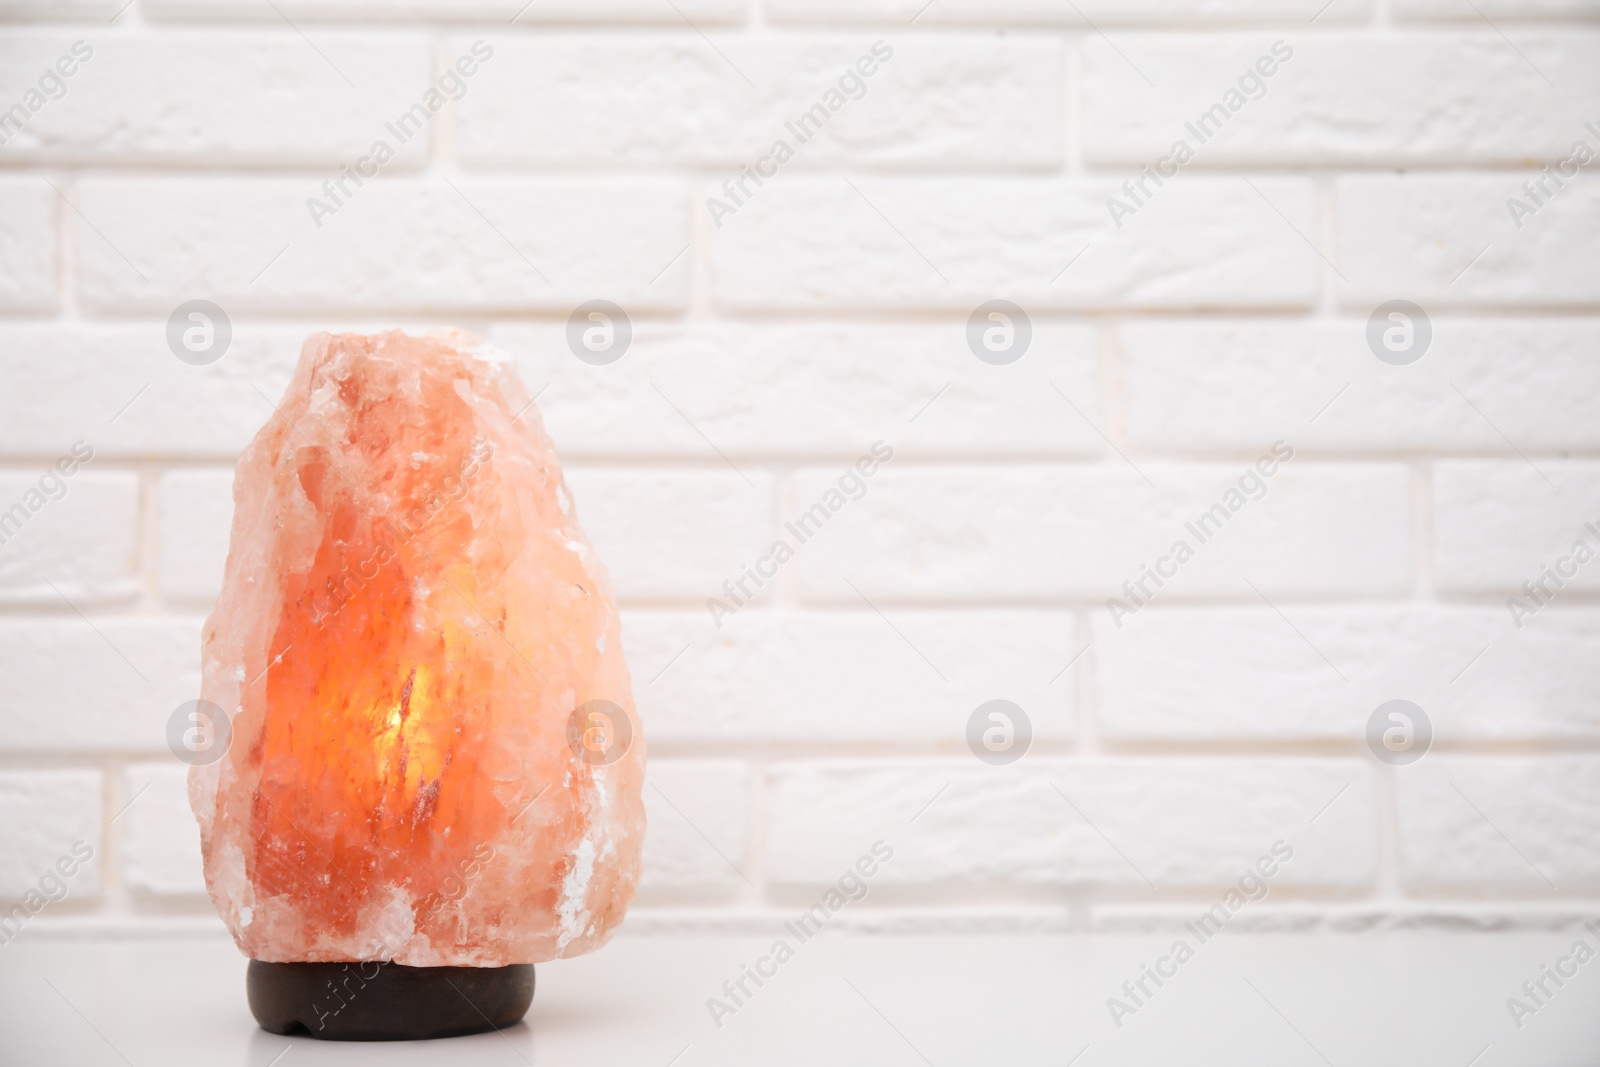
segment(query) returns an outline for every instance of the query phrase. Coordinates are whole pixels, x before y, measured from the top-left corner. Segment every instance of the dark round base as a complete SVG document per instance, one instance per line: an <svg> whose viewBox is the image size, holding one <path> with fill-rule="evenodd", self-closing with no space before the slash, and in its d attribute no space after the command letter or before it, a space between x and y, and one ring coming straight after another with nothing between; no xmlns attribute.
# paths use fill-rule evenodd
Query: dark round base
<svg viewBox="0 0 1600 1067"><path fill-rule="evenodd" d="M497 967L413 967L391 963L275 963L250 960L247 977L247 995L252 1013L262 1028L279 1035L303 1034L327 1040L416 1040L470 1034L514 1025L527 1013L533 996L535 979L532 963Z"/></svg>

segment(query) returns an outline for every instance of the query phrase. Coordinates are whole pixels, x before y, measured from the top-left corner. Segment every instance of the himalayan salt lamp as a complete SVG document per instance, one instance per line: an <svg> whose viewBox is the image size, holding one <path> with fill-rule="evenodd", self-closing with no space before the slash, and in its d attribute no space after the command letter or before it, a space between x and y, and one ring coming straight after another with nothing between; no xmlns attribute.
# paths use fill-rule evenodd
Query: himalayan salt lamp
<svg viewBox="0 0 1600 1067"><path fill-rule="evenodd" d="M621 921L638 879L644 820L641 790L645 760L608 577L580 528L549 437L509 358L472 336L448 331L417 337L394 331L373 336L316 334L307 341L283 400L238 461L232 534L222 592L203 633L203 696L231 718L231 742L220 759L191 768L188 796L199 823L209 896L250 964L248 991L257 1020L269 1030L342 1038L426 1037L488 1029L520 1020L532 997L532 964L597 949Z"/></svg>

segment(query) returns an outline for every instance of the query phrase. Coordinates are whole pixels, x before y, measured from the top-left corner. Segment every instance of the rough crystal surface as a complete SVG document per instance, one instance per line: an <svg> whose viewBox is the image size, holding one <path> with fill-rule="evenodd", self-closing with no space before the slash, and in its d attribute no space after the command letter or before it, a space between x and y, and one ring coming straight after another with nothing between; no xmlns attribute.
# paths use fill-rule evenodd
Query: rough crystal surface
<svg viewBox="0 0 1600 1067"><path fill-rule="evenodd" d="M470 335L447 331L420 337L393 331L373 336L317 334L307 341L287 393L238 464L232 537L222 593L203 636L203 697L230 713L234 736L224 757L190 771L190 802L200 824L208 891L240 948L251 957L274 962L388 959L414 966L500 966L582 954L602 944L622 918L636 885L644 827L644 753L608 577L583 534L539 414L509 359ZM633 740L619 757L568 744L573 711L597 699L623 709Z"/></svg>

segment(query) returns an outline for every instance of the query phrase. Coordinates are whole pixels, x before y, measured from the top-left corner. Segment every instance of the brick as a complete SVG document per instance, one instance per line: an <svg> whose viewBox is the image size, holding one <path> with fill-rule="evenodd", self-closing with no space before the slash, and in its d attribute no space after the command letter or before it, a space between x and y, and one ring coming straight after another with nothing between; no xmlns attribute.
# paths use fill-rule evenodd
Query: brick
<svg viewBox="0 0 1600 1067"><path fill-rule="evenodd" d="M1594 17L1600 14L1600 5L1593 0L1395 0L1392 6L1395 17L1411 19L1453 19L1476 22L1491 16L1496 20L1537 19L1569 17Z"/></svg>
<svg viewBox="0 0 1600 1067"><path fill-rule="evenodd" d="M1600 366L1589 354L1600 347L1600 319L1494 319L1441 317L1431 319L1432 340L1419 362L1399 367L1380 361L1366 345L1364 319L1287 321L1190 319L1133 321L1120 326L1118 340L1125 355L1129 399L1128 438L1138 448L1180 451L1205 447L1251 449L1280 438L1307 449L1515 452L1506 437L1524 449L1600 448L1600 430L1591 414L1600 403Z"/></svg>
<svg viewBox="0 0 1600 1067"><path fill-rule="evenodd" d="M0 603L33 603L69 611L63 597L73 605L122 600L136 596L139 496L137 476L133 473L79 469L64 479L51 460L32 468L17 468L0 473L0 514L6 519L4 552L0 554ZM59 447L65 457L72 445L64 440Z"/></svg>
<svg viewBox="0 0 1600 1067"><path fill-rule="evenodd" d="M57 269L56 232L57 194L43 178L30 175L0 175L0 243L7 251L0 259L0 311L39 311L53 309L57 303L56 278ZM62 205L59 210L71 210Z"/></svg>
<svg viewBox="0 0 1600 1067"><path fill-rule="evenodd" d="M517 356L524 380L537 391L545 425L565 456L707 456L707 438L730 455L863 455L877 439L889 442L898 455L1051 454L1097 455L1105 446L1094 425L1101 425L1094 333L1082 325L1041 317L1032 320L1032 342L1021 360L1003 367L980 362L967 346L964 322L875 324L839 323L734 324L688 328L636 324L632 343L622 361L598 368L578 360L566 346L564 323L502 326L493 330L493 340ZM1073 413L1063 394L1084 414Z"/></svg>
<svg viewBox="0 0 1600 1067"><path fill-rule="evenodd" d="M887 468L877 473L863 499L848 502L813 536L796 563L803 595L858 604L860 595L916 600L987 597L1027 599L1127 597L1123 583L1140 578L1144 565L1173 569L1161 561L1181 538L1194 554L1161 589L1145 584L1161 601L1215 595L1258 602L1246 578L1270 596L1407 590L1412 580L1409 473L1396 464L1320 464L1292 461L1277 469L1259 500L1249 500L1203 543L1188 528L1254 468L1249 465L1146 463L1139 464L1150 484L1124 463L1087 467ZM821 500L835 473L808 469L795 477L796 510Z"/></svg>
<svg viewBox="0 0 1600 1067"><path fill-rule="evenodd" d="M1375 873L1372 784L1368 766L1348 760L1026 760L1001 772L969 757L961 761L837 761L780 764L769 770L769 876L776 885L815 885L831 882L878 838L896 850L874 882L898 887L1101 886L1172 890L1226 887L1280 838L1294 848L1295 856L1273 879L1274 885L1347 890L1369 885Z"/></svg>
<svg viewBox="0 0 1600 1067"><path fill-rule="evenodd" d="M1103 610L1093 613L1093 668L1102 737L1132 741L1266 741L1290 739L1359 742L1372 711L1390 699L1415 701L1428 714L1437 744L1473 739L1573 740L1592 736L1600 722L1600 668L1591 652L1600 634L1600 613L1592 608L1551 608L1518 630L1505 609L1497 606L1287 605L1287 622L1266 606L1182 609L1152 608L1117 627Z"/></svg>
<svg viewBox="0 0 1600 1067"><path fill-rule="evenodd" d="M1551 755L1533 758L1457 756L1427 756L1399 776L1399 826L1402 873L1407 887L1421 891L1473 891L1528 896L1593 889L1600 884L1600 762L1593 757Z"/></svg>
<svg viewBox="0 0 1600 1067"><path fill-rule="evenodd" d="M0 0L0 17L9 20L37 19L55 21L108 19L116 15L121 5L111 0Z"/></svg>
<svg viewBox="0 0 1600 1067"><path fill-rule="evenodd" d="M314 329L235 323L233 340L220 361L204 367L179 362L168 347L161 324L136 327L71 324L18 323L0 326L0 372L17 403L0 424L0 453L54 456L77 435L91 441L98 457L234 458L260 427L273 417L271 405L281 397L303 340Z"/></svg>
<svg viewBox="0 0 1600 1067"><path fill-rule="evenodd" d="M1063 160L1061 47L1055 41L983 37L875 42L869 35L818 43L722 38L715 51L697 37L494 37L489 39L496 52L459 105L459 153L469 164L490 166L665 163L721 166L737 181L741 164L755 168L780 139L795 156L775 173L835 164L903 166L952 165L966 168L1055 167ZM825 125L803 127L800 118L832 89L838 109L824 109ZM865 56L873 73L863 79L854 67ZM454 54L470 43L464 38L451 46Z"/></svg>
<svg viewBox="0 0 1600 1067"><path fill-rule="evenodd" d="M1591 61L1600 38L1583 32L1519 32L1513 48L1493 29L1481 24L1466 32L1373 35L1367 32L1305 35L1295 30L1210 37L1201 49L1190 34L1146 34L1113 43L1095 34L1084 40L1084 150L1092 161L1152 167L1182 140L1195 156L1184 168L1251 164L1279 167L1293 164L1506 162L1560 158L1584 132L1582 102L1600 93L1600 69ZM1546 75L1572 95L1554 99ZM1139 71L1155 72L1153 88ZM1188 180L1182 169L1172 181Z"/></svg>
<svg viewBox="0 0 1600 1067"><path fill-rule="evenodd" d="M1591 522L1600 529L1600 463L1539 458L1535 459L1464 461L1440 464L1434 474L1437 539L1436 577L1441 590L1518 593L1533 606L1522 584L1540 579L1546 566L1572 572L1563 577L1564 589L1547 580L1545 588L1559 598L1576 592L1600 589L1600 562L1563 561L1580 541L1587 543L1589 553L1600 555L1600 534L1586 528Z"/></svg>
<svg viewBox="0 0 1600 1067"><path fill-rule="evenodd" d="M1224 2L1184 3L1171 0L1082 0L939 0L929 6L925 0L771 0L763 6L771 18L785 21L880 22L900 28L915 19L918 25L949 22L1066 24L1070 28L1084 29L1104 23L1198 23L1270 20L1298 28L1316 13L1316 6L1297 0L1228 0ZM1317 20L1325 24L1365 17L1368 5L1363 2L1335 4Z"/></svg>
<svg viewBox="0 0 1600 1067"><path fill-rule="evenodd" d="M210 602L220 589L229 543L233 506L233 473L226 470L184 470L164 474L159 485L159 546L160 590L164 599L182 602Z"/></svg>
<svg viewBox="0 0 1600 1067"><path fill-rule="evenodd" d="M1476 939L1458 936L1470 933L1563 933L1576 930L1589 920L1593 910L1577 905L1511 902L1499 903L1458 903L1445 897L1424 901L1375 902L1370 904L1277 903L1267 902L1235 915L1227 927L1232 933L1321 934L1448 934L1461 952L1473 952ZM1093 904L1090 929L1096 934L1183 933L1183 924L1195 922L1194 906L1120 906Z"/></svg>
<svg viewBox="0 0 1600 1067"><path fill-rule="evenodd" d="M1364 314L1383 302L1401 297L1424 307L1497 305L1545 307L1594 305L1600 298L1600 181L1582 172L1529 216L1514 219L1507 203L1514 196L1528 202L1521 184L1538 176L1534 170L1474 174L1348 175L1337 179L1342 273L1341 302Z"/></svg>
<svg viewBox="0 0 1600 1067"><path fill-rule="evenodd" d="M373 21L427 20L530 24L591 22L604 24L617 21L666 24L681 30L685 20L725 23L745 19L748 5L746 0L676 0L669 6L646 0L524 0L337 0L331 3L320 0L280 0L272 5L262 0L145 0L146 13L161 18L248 18L277 23L281 18L275 7L296 20Z"/></svg>
<svg viewBox="0 0 1600 1067"><path fill-rule="evenodd" d="M65 617L0 619L0 667L8 681L7 715L0 716L0 750L31 752L92 752L115 751L164 752L167 719L179 705L196 697L200 688L200 618L97 617L92 628L83 618Z"/></svg>
<svg viewBox="0 0 1600 1067"><path fill-rule="evenodd" d="M1315 237L1312 186L1302 178L1254 178L1255 191L1240 178L1200 177L1169 185L1117 229L1106 201L1121 190L1109 179L797 178L763 188L711 235L712 294L717 303L738 309L885 308L944 308L970 313L981 302L1003 296L1031 312L1051 308L1141 307L1158 308L1306 306L1314 299L1322 262L1305 240Z"/></svg>
<svg viewBox="0 0 1600 1067"><path fill-rule="evenodd" d="M13 32L0 46L0 100L18 100L65 55L81 59L59 99L48 100L0 150L0 159L16 162L236 165L352 165L382 138L397 155L384 170L416 168L425 160L427 136L402 143L383 128L420 100L429 86L430 47L421 35L317 30L313 46L288 26L244 32L171 30L153 36L56 29Z"/></svg>
<svg viewBox="0 0 1600 1067"><path fill-rule="evenodd" d="M0 772L0 886L0 901L18 902L30 891L61 896L61 890L53 885L40 886L40 880L50 874L66 885L66 900L96 899L101 889L102 809L103 781L99 772L91 770L31 770ZM84 860L85 845L93 854ZM70 869L74 872L70 877L62 877Z"/></svg>
<svg viewBox="0 0 1600 1067"><path fill-rule="evenodd" d="M773 486L771 475L748 470L749 484L734 470L676 471L667 476L658 471L567 468L565 478L575 500L577 519L608 569L618 594L624 599L683 598L701 601L770 547Z"/></svg>
<svg viewBox="0 0 1600 1067"><path fill-rule="evenodd" d="M746 854L750 768L736 760L651 760L644 795L649 832L646 837L640 888L642 902L689 898L724 897L739 890L751 875Z"/></svg>
<svg viewBox="0 0 1600 1067"><path fill-rule="evenodd" d="M653 740L699 744L730 741L964 743L967 719L979 704L995 698L1009 699L1027 711L1035 740L1067 741L1073 735L1073 675L1064 672L1082 647L1069 613L1037 611L890 611L888 623L871 611L764 611L751 607L713 625L707 612L630 611L624 615L624 641L635 682L635 696Z"/></svg>
<svg viewBox="0 0 1600 1067"><path fill-rule="evenodd" d="M600 296L640 310L680 307L684 301L690 254L679 256L689 241L683 193L673 183L628 179L576 182L511 179L443 180L396 177L356 189L338 212L315 225L305 201L322 194L309 178L157 179L106 177L81 182L78 205L105 235L78 233L82 299L93 308L169 314L178 304L197 297L213 300L232 316L247 310L286 310L296 314L326 310L438 311L540 309L567 311Z"/></svg>
<svg viewBox="0 0 1600 1067"><path fill-rule="evenodd" d="M117 818L123 860L122 883L134 893L165 895L200 895L206 892L197 825L187 800L187 767L180 764L137 763L124 769L125 811Z"/></svg>

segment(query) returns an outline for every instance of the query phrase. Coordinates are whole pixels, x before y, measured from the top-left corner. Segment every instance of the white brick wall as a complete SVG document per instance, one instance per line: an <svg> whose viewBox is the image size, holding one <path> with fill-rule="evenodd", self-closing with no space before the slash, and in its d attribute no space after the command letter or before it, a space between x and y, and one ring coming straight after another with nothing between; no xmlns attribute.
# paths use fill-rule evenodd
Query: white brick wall
<svg viewBox="0 0 1600 1067"><path fill-rule="evenodd" d="M1440 465L1436 473L1435 498L1440 528L1437 563L1440 588L1454 590L1503 590L1508 594L1520 593L1521 582L1538 577L1542 567L1554 564L1582 537L1594 543L1596 536L1583 528L1588 522L1600 526L1600 464L1551 458L1542 461L1464 461ZM1579 567L1562 592L1600 589L1600 573Z"/></svg>
<svg viewBox="0 0 1600 1067"><path fill-rule="evenodd" d="M164 599L175 602L191 601L208 602L216 597L226 557L231 523L233 478L231 470L183 469L166 473L159 483L158 508L160 527L157 536L160 551L159 568L160 593Z"/></svg>
<svg viewBox="0 0 1600 1067"><path fill-rule="evenodd" d="M486 333L515 356L562 452L581 518L614 574L651 763L639 928L734 927L809 900L880 838L896 850L850 921L863 929L1144 928L1209 898L1280 838L1296 850L1273 884L1287 922L1369 929L1431 915L1490 924L1599 908L1600 560L1553 584L1544 571L1600 534L1600 160L1527 194L1580 140L1599 151L1600 5L1591 0L1263 0L338 0L0 0L0 114L20 103L26 123L0 145L0 514L27 513L0 549L0 901L15 907L80 839L94 854L30 925L210 923L181 766L166 752L166 718L198 689L198 639L228 548L233 461L270 412L310 331L458 325ZM715 622L706 608L880 440L895 453L746 607ZM1109 610L1279 440L1295 454L1138 611L1115 619ZM730 188L879 41L892 51L773 176ZM1378 763L1363 738L1374 708L1400 697L1427 709L1435 748L1408 767ZM567 314L596 297L623 304L635 331L623 360L593 367L566 349ZM167 350L166 317L202 297L226 308L234 339L219 363L191 367ZM997 697L1026 709L1034 740L1019 764L988 766L967 751L968 716ZM968 315L997 297L1025 308L1033 338L1020 362L995 367L968 349ZM1420 362L1392 366L1367 348L1368 315L1394 298L1424 306L1432 339ZM1280 40L1286 51L1175 176L1133 185ZM444 107L401 145L387 128L480 41L491 50ZM377 178L327 191L381 137L398 149ZM77 440L95 451L59 492L28 495ZM79 40L94 50L57 93L39 80Z"/></svg>
<svg viewBox="0 0 1600 1067"><path fill-rule="evenodd" d="M778 886L828 884L881 834L897 851L880 876L882 884L902 888L1105 886L1139 895L1209 889L1234 881L1259 854L1281 839L1297 852L1275 885L1348 892L1371 886L1375 873L1371 769L1353 760L1196 760L1036 761L1024 772L998 777L969 757L961 760L823 762L779 765L770 772L771 877ZM1310 822L1328 802L1334 802L1315 824Z"/></svg>
<svg viewBox="0 0 1600 1067"><path fill-rule="evenodd" d="M104 865L101 860L103 841L103 782L97 772L40 770L0 772L0 816L7 831L7 847L0 857L0 895L8 902L25 901L28 893L39 889L44 876L64 874L55 865L64 858L82 859L85 845L92 851L69 882L68 899L92 899L100 894Z"/></svg>
<svg viewBox="0 0 1600 1067"><path fill-rule="evenodd" d="M755 92L728 92L729 66L696 37L664 42L659 35L520 37L497 31L485 39L496 51L459 109L458 152L466 163L485 166L622 165L709 165L737 167L784 132L774 115L795 119L816 101L819 86L833 82L873 47L873 35L787 42L743 42L733 34L723 44L730 62L760 78ZM1064 131L1059 90L1063 53L1053 39L956 35L904 43L856 91L862 94L803 147L795 166L892 165L1008 170L1060 166ZM474 39L465 35L450 44L451 55L465 52Z"/></svg>
<svg viewBox="0 0 1600 1067"><path fill-rule="evenodd" d="M114 157L119 163L264 167L336 165L364 152L390 115L391 103L428 76L430 53L427 40L419 34L319 33L318 46L359 88L354 90L290 28L267 30L170 30L153 34L92 35L83 27L14 32L0 46L0 100L14 101L79 40L88 42L93 53L66 82L66 95L46 106L0 153L9 162L77 163L92 167ZM413 169L425 160L425 144L412 140L390 166ZM240 94L233 89L242 83L270 87L270 91ZM321 106L330 93L340 93L339 107Z"/></svg>
<svg viewBox="0 0 1600 1067"><path fill-rule="evenodd" d="M1095 617L1097 706L1106 738L1154 742L1311 740L1338 741L1359 733L1372 709L1398 695L1427 708L1438 729L1462 740L1536 740L1570 743L1592 737L1600 722L1600 709L1587 696L1600 681L1600 663L1586 652L1600 636L1600 616L1590 607L1553 607L1517 632L1503 606L1417 604L1406 606L1369 604L1292 607L1293 629L1272 613L1253 607L1153 608L1118 630L1104 614Z"/></svg>
<svg viewBox="0 0 1600 1067"><path fill-rule="evenodd" d="M1400 847L1404 880L1420 887L1458 886L1465 881L1481 891L1519 892L1524 895L1593 893L1600 882L1600 864L1594 851L1583 846L1600 828L1600 761L1583 757L1534 759L1451 756L1417 768L1419 773L1400 780Z"/></svg>
<svg viewBox="0 0 1600 1067"><path fill-rule="evenodd" d="M1401 291L1434 305L1470 308L1482 306L1592 308L1600 297L1600 181L1582 171L1519 228L1506 205L1508 197L1523 196L1522 183L1536 174L1513 170L1484 173L1461 172L1354 175L1337 179L1341 221L1338 244L1344 251L1342 297L1353 304L1378 303ZM1588 131L1575 123L1570 134L1576 139Z"/></svg>
<svg viewBox="0 0 1600 1067"><path fill-rule="evenodd" d="M750 775L749 767L741 761L684 759L658 762L651 771L644 798L650 830L646 843L640 891L643 900L703 902L707 898L727 900L736 896L747 884Z"/></svg>
<svg viewBox="0 0 1600 1067"><path fill-rule="evenodd" d="M1515 42L1566 94L1553 100L1546 81L1489 26L1465 30L1403 31L1375 39L1369 31L1349 31L1308 36L1301 31L1219 35L1197 49L1192 34L1145 34L1124 45L1126 59L1108 39L1093 37L1085 43L1085 147L1091 161L1139 165L1166 153L1185 121L1194 121L1264 55L1270 58L1242 90L1251 100L1198 150L1195 166L1510 162L1556 158L1578 136L1600 83L1592 58L1600 42L1593 34L1519 31ZM1156 90L1145 84L1135 68L1160 72Z"/></svg>
<svg viewBox="0 0 1600 1067"><path fill-rule="evenodd" d="M1432 344L1424 361L1398 368L1372 358L1363 341L1364 323L1357 320L1189 319L1130 321L1120 331L1129 391L1126 431L1134 445L1160 451L1205 448L1248 450L1280 437L1298 446L1372 453L1444 450L1515 455L1517 446L1555 452L1600 447L1600 424L1589 415L1600 402L1600 321L1583 318L1494 318L1434 317Z"/></svg>
<svg viewBox="0 0 1600 1067"><path fill-rule="evenodd" d="M79 292L85 306L100 311L165 315L196 291L237 310L324 312L347 308L378 311L568 310L601 291L634 308L677 308L684 304L688 268L679 254L688 240L687 190L671 182L610 177L592 182L504 178L440 179L392 176L359 190L335 215L314 220L305 201L323 193L317 175L290 178L98 177L80 181L75 202L85 221L73 249L81 268Z"/></svg>
<svg viewBox="0 0 1600 1067"><path fill-rule="evenodd" d="M670 455L704 459L708 437L724 450L803 459L821 454L862 454L878 439L892 439L897 455L1052 454L1090 458L1104 450L1104 442L1088 420L1061 416L1068 409L1052 382L1093 420L1100 418L1095 332L1085 324L1035 318L1029 356L1002 376L973 358L962 333L943 323L763 322L636 328L627 360L632 373L608 376L572 358L561 323L497 327L493 340L522 357L521 373L534 389L550 385L541 402L548 430L562 443L563 454L578 456Z"/></svg>
<svg viewBox="0 0 1600 1067"><path fill-rule="evenodd" d="M29 469L0 472L0 501L8 512L20 503L26 507L43 498L42 506L16 525L0 559L0 601L65 609L78 602L108 602L132 598L136 590L139 489L137 475L127 471L83 470L61 483L63 495L53 498L40 489L40 473ZM41 472L48 470L49 462L40 464ZM62 454L71 446L63 439Z"/></svg>
<svg viewBox="0 0 1600 1067"><path fill-rule="evenodd" d="M1055 677L1081 647L1071 615L1064 611L895 611L893 629L869 611L747 611L712 627L705 612L636 611L625 615L639 704L654 740L710 745L727 741L804 743L819 736L852 742L961 744L969 710L997 694L992 687L1003 678L1001 694L1030 710L1036 738L1066 741L1073 737L1072 687Z"/></svg>
<svg viewBox="0 0 1600 1067"><path fill-rule="evenodd" d="M1121 594L1121 586L1186 534L1184 525L1208 511L1248 465L1146 463L1137 470L1118 464L1012 469L923 467L881 471L871 495L833 521L839 535L820 541L797 561L803 591L821 598L853 598L847 579L865 592L900 599L1097 599ZM1383 594L1404 592L1413 582L1409 473L1399 464L1314 463L1301 460L1277 472L1263 498L1200 552L1160 596L1253 598L1247 579L1265 590L1296 594ZM796 476L796 495L807 503L821 496L833 473L807 470Z"/></svg>
<svg viewBox="0 0 1600 1067"><path fill-rule="evenodd" d="M1320 265L1313 251L1294 232L1315 229L1313 185L1301 178L1264 177L1256 182L1261 195L1239 180L1194 174L1166 191L1118 231L1104 204L1119 186L1101 178L1054 179L872 176L848 183L845 177L799 177L765 188L709 239L713 300L742 310L936 308L964 313L1000 292L1026 307L1045 309L1086 308L1306 307L1315 301Z"/></svg>
<svg viewBox="0 0 1600 1067"><path fill-rule="evenodd" d="M57 194L42 176L22 174L0 176L0 232L6 252L0 263L0 309L7 311L48 311L57 304L57 264L60 253L55 235L57 212L62 209Z"/></svg>
<svg viewBox="0 0 1600 1067"><path fill-rule="evenodd" d="M198 838L186 832L193 817L187 801L187 768L175 761L160 764L140 763L130 765L125 771L123 784L127 807L121 839L126 851L122 872L126 888L133 893L155 897L205 894Z"/></svg>
<svg viewBox="0 0 1600 1067"><path fill-rule="evenodd" d="M6 752L42 753L64 751L88 754L103 751L164 752L167 716L178 704L195 698L200 677L198 646L201 618L172 613L164 617L109 615L92 622L65 610L44 618L30 619L7 616L3 621L0 657L9 684L0 723Z"/></svg>

